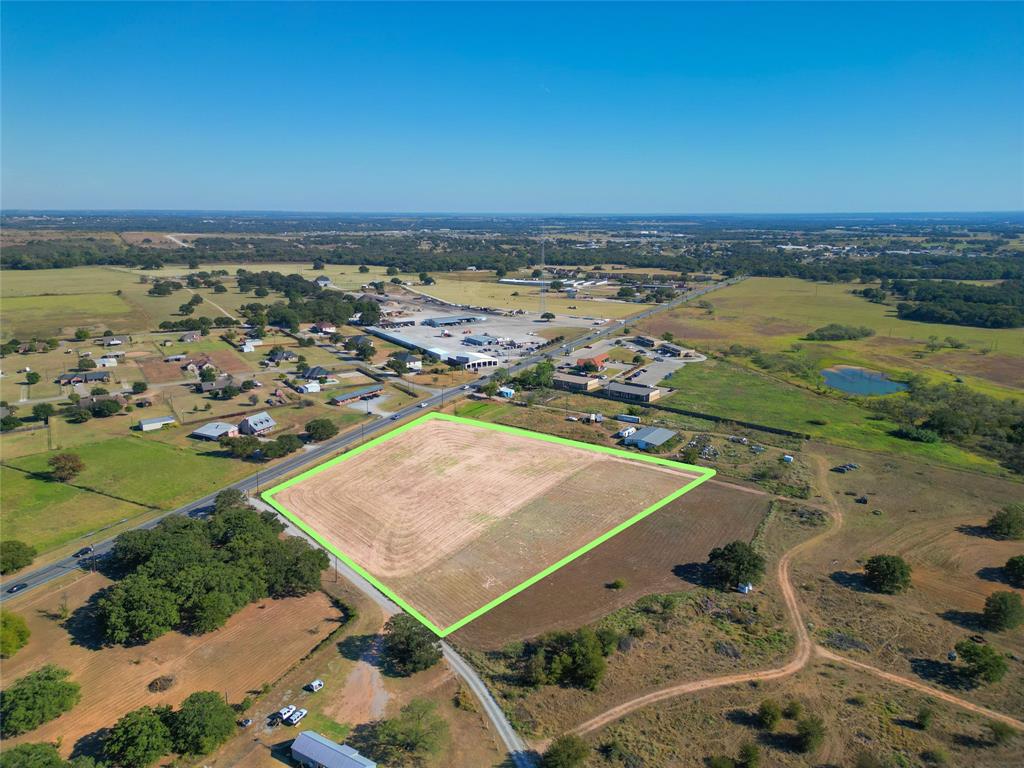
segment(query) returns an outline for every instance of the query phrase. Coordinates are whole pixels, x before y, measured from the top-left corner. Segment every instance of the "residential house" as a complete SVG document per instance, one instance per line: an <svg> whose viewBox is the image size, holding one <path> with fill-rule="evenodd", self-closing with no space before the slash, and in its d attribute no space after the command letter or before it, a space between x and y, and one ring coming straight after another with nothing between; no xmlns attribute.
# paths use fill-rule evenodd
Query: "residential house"
<svg viewBox="0 0 1024 768"><path fill-rule="evenodd" d="M605 353L601 353L588 357L583 357L576 360L576 367L582 370L590 368L598 370L604 370L609 359L609 355Z"/></svg>
<svg viewBox="0 0 1024 768"><path fill-rule="evenodd" d="M109 382L112 374L108 371L86 371L84 372L78 372L62 374L57 378L56 382L60 385L74 385L84 383Z"/></svg>
<svg viewBox="0 0 1024 768"><path fill-rule="evenodd" d="M273 363L277 364L278 363L294 361L297 359L298 355L290 350L284 349L272 351L268 356L268 360Z"/></svg>
<svg viewBox="0 0 1024 768"><path fill-rule="evenodd" d="M422 361L421 357L409 352L401 352L393 354L392 358L405 364L406 368L411 371L418 371L422 370Z"/></svg>
<svg viewBox="0 0 1024 768"><path fill-rule="evenodd" d="M332 284L332 280L328 277L324 275L319 275L314 281L319 288L324 289L330 287Z"/></svg>
<svg viewBox="0 0 1024 768"><path fill-rule="evenodd" d="M316 380L330 377L330 372L325 368L321 366L313 366L306 370L302 377L308 380Z"/></svg>
<svg viewBox="0 0 1024 768"><path fill-rule="evenodd" d="M232 377L228 376L221 376L211 381L199 382L196 386L196 391L202 394L218 392L230 385L233 381Z"/></svg>
<svg viewBox="0 0 1024 768"><path fill-rule="evenodd" d="M108 347L117 346L121 346L129 341L129 337L123 336L105 336L97 339L96 343L101 346Z"/></svg>
<svg viewBox="0 0 1024 768"><path fill-rule="evenodd" d="M201 333L198 331L189 331L182 334L179 338L179 342L185 343L189 343L197 341L201 338Z"/></svg>
<svg viewBox="0 0 1024 768"><path fill-rule="evenodd" d="M91 409L93 405L105 401L111 400L116 402L123 407L128 404L127 399L119 393L113 393L115 394L95 395L85 396L80 398L77 404L79 408L87 410Z"/></svg>
<svg viewBox="0 0 1024 768"><path fill-rule="evenodd" d="M267 433L276 427L276 422L266 411L262 411L246 417L238 425L239 432L248 435L262 435Z"/></svg>
<svg viewBox="0 0 1024 768"><path fill-rule="evenodd" d="M310 329L310 332L318 334L332 334L337 332L337 327L334 323L327 321L320 321L313 324Z"/></svg>
<svg viewBox="0 0 1024 768"><path fill-rule="evenodd" d="M216 367L208 356L203 356L187 359L181 364L181 369L194 374L199 374L201 371L209 369L216 369Z"/></svg>

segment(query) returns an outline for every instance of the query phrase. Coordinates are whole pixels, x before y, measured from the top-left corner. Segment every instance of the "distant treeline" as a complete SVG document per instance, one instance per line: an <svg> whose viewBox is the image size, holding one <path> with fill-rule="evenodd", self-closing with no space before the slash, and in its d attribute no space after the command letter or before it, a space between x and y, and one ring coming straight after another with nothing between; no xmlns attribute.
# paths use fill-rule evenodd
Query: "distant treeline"
<svg viewBox="0 0 1024 768"><path fill-rule="evenodd" d="M1024 326L1024 280L1009 280L999 284L982 286L967 283L924 281L894 281L890 287L894 294L908 300L897 304L899 318L928 322L994 328L1012 328Z"/></svg>

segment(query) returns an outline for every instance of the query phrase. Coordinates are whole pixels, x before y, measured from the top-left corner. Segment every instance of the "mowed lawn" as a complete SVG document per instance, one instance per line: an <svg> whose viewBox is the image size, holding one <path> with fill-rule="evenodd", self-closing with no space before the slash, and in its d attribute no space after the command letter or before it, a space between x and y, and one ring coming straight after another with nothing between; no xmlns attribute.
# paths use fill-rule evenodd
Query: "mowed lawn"
<svg viewBox="0 0 1024 768"><path fill-rule="evenodd" d="M685 365L665 383L677 391L660 402L668 405L718 416L797 431L838 444L867 450L906 454L956 466L994 472L1003 472L996 463L946 443L926 444L898 439L888 433L897 426L886 420L875 420L871 412L852 402L819 394L729 363L712 359L704 363ZM826 422L815 425L811 420Z"/></svg>
<svg viewBox="0 0 1024 768"><path fill-rule="evenodd" d="M913 371L923 373L938 381L951 381L956 374L983 392L1019 396L1024 374L1024 334L1018 329L990 329L908 321L897 318L894 306L875 304L850 293L861 285L817 283L791 278L751 278L707 296L715 309L709 313L693 305L657 315L640 324L640 328L657 336L667 331L702 349L725 349L735 343L770 351L786 350L793 344L801 344L804 352L823 367L839 363L868 366L889 372ZM812 342L803 340L808 332L830 323L870 327L876 334L866 339L837 342ZM968 345L967 349L928 353L924 347L931 336L956 338Z"/></svg>
<svg viewBox="0 0 1024 768"><path fill-rule="evenodd" d="M236 479L254 471L250 464L186 448L176 447L140 436L132 435L76 446L73 450L85 463L85 469L72 483L77 486L155 509L169 509L223 487ZM44 474L48 471L47 461L57 451L51 451L12 459L6 462L9 466L29 472ZM39 488L49 485L48 481L38 480Z"/></svg>

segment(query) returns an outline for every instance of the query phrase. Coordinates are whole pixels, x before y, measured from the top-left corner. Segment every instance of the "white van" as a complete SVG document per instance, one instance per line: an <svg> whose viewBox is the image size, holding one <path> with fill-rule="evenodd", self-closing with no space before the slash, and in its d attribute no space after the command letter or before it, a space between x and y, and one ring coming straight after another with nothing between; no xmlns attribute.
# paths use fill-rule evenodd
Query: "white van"
<svg viewBox="0 0 1024 768"><path fill-rule="evenodd" d="M312 692L316 692L320 690L324 687L324 683L321 679L317 679L308 684L308 689Z"/></svg>

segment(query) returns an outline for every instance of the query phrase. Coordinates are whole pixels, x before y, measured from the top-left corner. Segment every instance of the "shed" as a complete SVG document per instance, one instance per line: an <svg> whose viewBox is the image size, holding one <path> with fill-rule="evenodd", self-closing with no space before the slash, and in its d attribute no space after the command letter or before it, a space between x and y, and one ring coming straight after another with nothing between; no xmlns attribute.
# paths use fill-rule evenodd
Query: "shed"
<svg viewBox="0 0 1024 768"><path fill-rule="evenodd" d="M296 390L300 393L306 394L313 393L321 392L321 387L319 381L312 380L296 387Z"/></svg>
<svg viewBox="0 0 1024 768"><path fill-rule="evenodd" d="M671 430L655 427L646 427L625 438L624 443L629 446L634 446L643 450L648 450L659 447L675 437L677 433Z"/></svg>
<svg viewBox="0 0 1024 768"><path fill-rule="evenodd" d="M189 434L191 437L213 441L217 441L223 436L233 437L238 435L238 427L233 424L225 422L210 422L198 428Z"/></svg>
<svg viewBox="0 0 1024 768"><path fill-rule="evenodd" d="M157 430L167 425L176 423L176 419L171 416L162 416L160 417L154 417L140 420L138 424L139 430L145 432Z"/></svg>
<svg viewBox="0 0 1024 768"><path fill-rule="evenodd" d="M302 731L290 746L292 759L306 768L376 768L377 763L361 755L358 751L347 745L334 742L313 731Z"/></svg>
<svg viewBox="0 0 1024 768"><path fill-rule="evenodd" d="M500 396L506 398L511 398L515 396L515 391L513 388L505 386L500 386L497 391Z"/></svg>

